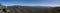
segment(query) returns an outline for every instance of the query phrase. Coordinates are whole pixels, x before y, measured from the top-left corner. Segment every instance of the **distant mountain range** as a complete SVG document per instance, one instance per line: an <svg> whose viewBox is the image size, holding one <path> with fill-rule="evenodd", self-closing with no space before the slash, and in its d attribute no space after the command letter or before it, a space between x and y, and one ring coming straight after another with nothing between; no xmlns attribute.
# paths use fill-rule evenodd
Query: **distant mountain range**
<svg viewBox="0 0 60 13"><path fill-rule="evenodd" d="M33 11L31 12L38 13L48 13L48 9L50 9L54 7L46 6L7 6L9 10L9 8L13 9L16 13L18 12L16 12L18 8L19 12L18 10L19 13L22 9L23 10L22 13L24 10L24 13L29 13L25 11L30 11L28 12ZM17 8L17 9L16 10L16 8ZM36 12L34 12L34 11L35 11Z"/></svg>

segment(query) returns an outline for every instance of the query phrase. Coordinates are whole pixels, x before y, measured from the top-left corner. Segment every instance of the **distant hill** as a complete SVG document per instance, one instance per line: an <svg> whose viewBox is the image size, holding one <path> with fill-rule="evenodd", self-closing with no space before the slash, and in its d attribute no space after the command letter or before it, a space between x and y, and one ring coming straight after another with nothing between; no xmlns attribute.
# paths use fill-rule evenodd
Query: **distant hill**
<svg viewBox="0 0 60 13"><path fill-rule="evenodd" d="M15 13L48 13L48 9L52 9L54 7L46 6L3 6L6 8L13 11Z"/></svg>
<svg viewBox="0 0 60 13"><path fill-rule="evenodd" d="M35 13L48 13L48 9L50 9L54 7L44 6L7 6L9 10L10 9L11 10L12 8L14 12L15 11L17 13L32 13L30 12Z"/></svg>

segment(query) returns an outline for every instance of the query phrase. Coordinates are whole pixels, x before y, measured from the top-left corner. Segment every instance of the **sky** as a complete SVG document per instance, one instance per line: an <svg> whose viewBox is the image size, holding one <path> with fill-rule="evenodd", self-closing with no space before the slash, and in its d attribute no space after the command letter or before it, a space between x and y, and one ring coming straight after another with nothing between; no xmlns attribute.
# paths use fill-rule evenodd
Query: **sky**
<svg viewBox="0 0 60 13"><path fill-rule="evenodd" d="M17 5L26 6L60 6L60 0L0 0L0 2L2 5L9 6Z"/></svg>

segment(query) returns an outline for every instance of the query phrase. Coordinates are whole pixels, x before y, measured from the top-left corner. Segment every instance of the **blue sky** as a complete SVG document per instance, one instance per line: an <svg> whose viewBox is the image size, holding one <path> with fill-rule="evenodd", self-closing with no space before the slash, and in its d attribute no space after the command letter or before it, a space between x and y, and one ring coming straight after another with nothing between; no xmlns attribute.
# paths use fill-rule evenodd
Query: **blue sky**
<svg viewBox="0 0 60 13"><path fill-rule="evenodd" d="M2 5L8 6L17 5L28 6L60 6L60 0L0 0L0 3L2 3Z"/></svg>

